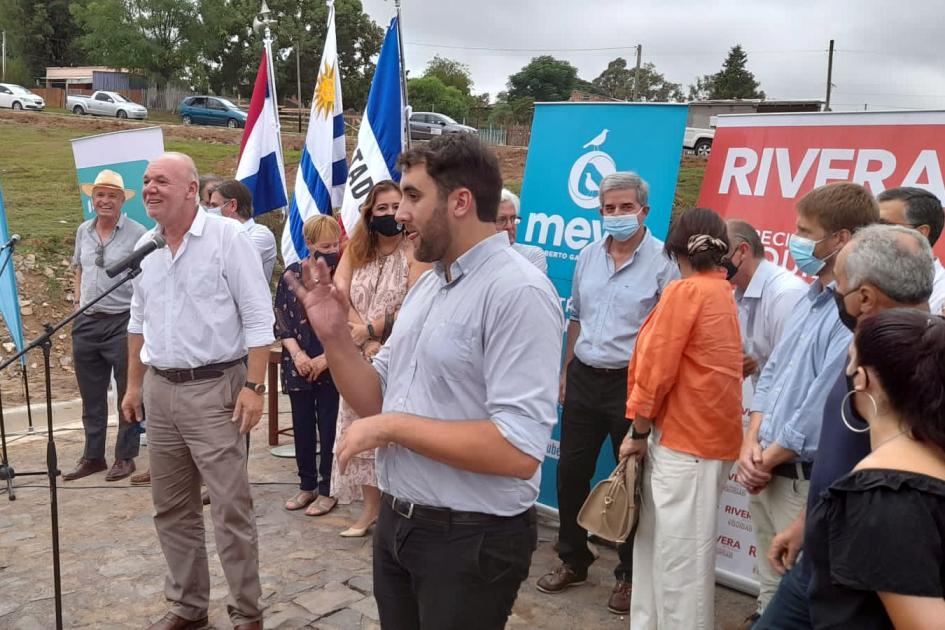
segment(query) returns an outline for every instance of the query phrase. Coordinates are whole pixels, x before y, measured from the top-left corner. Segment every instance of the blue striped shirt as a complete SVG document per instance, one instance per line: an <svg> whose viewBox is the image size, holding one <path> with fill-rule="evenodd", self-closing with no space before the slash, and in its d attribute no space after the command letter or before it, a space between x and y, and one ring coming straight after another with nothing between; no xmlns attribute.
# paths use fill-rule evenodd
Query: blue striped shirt
<svg viewBox="0 0 945 630"><path fill-rule="evenodd" d="M758 437L764 448L774 443L797 453L799 461L812 461L817 450L824 412L825 401L839 371L843 369L852 334L840 321L834 297L835 287L834 282L825 287L816 279L805 296L796 306L791 316L792 320L765 366L758 381L751 411L764 413Z"/></svg>

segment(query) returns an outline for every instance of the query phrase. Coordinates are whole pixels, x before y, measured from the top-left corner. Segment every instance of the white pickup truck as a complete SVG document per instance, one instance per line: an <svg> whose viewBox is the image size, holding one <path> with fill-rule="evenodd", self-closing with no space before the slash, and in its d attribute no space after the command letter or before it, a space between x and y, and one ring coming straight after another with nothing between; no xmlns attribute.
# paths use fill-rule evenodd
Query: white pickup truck
<svg viewBox="0 0 945 630"><path fill-rule="evenodd" d="M146 108L138 104L129 101L116 92L104 91L96 91L89 97L75 95L67 96L66 108L77 115L94 115L115 117L125 119L129 118L136 119L147 119L148 112Z"/></svg>
<svg viewBox="0 0 945 630"><path fill-rule="evenodd" d="M710 129L686 127L683 145L684 149L690 150L695 154L699 156L708 157L711 152L711 148L714 137L715 129Z"/></svg>

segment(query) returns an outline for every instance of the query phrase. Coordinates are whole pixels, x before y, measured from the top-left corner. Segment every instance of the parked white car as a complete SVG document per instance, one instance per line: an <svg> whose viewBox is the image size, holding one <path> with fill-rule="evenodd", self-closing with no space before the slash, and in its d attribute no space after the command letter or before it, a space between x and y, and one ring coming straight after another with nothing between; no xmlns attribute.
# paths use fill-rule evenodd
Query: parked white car
<svg viewBox="0 0 945 630"><path fill-rule="evenodd" d="M77 115L88 115L108 116L120 118L146 119L148 115L147 109L143 106L128 100L116 92L104 91L96 91L89 97L74 95L67 96L65 108Z"/></svg>
<svg viewBox="0 0 945 630"><path fill-rule="evenodd" d="M708 157L711 152L711 148L714 137L715 130L711 129L687 127L685 131L683 147L691 151L699 156Z"/></svg>
<svg viewBox="0 0 945 630"><path fill-rule="evenodd" d="M11 108L18 111L23 109L42 111L45 107L44 99L29 90L19 85L14 84L0 83L0 107L7 108Z"/></svg>

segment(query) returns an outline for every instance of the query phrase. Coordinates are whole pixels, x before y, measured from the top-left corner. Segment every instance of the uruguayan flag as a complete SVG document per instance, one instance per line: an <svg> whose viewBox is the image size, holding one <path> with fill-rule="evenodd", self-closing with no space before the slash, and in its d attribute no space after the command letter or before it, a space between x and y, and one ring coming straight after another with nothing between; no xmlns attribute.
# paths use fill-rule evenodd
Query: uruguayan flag
<svg viewBox="0 0 945 630"><path fill-rule="evenodd" d="M285 266L309 256L302 231L305 220L317 214L331 215L333 210L341 205L344 187L348 172L346 154L340 72L338 66L333 2L329 2L328 30L311 108L307 134L296 179L294 193L282 238L282 252Z"/></svg>
<svg viewBox="0 0 945 630"><path fill-rule="evenodd" d="M400 56L397 31L397 17L390 23L377 64L366 107L359 131L357 148L352 156L350 174L344 194L341 215L345 229L349 235L358 227L359 209L367 194L375 183L385 180L400 181L400 174L396 169L396 161L404 146L404 107L401 80Z"/></svg>
<svg viewBox="0 0 945 630"><path fill-rule="evenodd" d="M254 215L285 207L287 203L287 197L281 143L280 128L275 101L274 84L270 75L271 55L267 47L263 52L252 95L247 119L241 143L239 159L235 178L245 184L252 193Z"/></svg>

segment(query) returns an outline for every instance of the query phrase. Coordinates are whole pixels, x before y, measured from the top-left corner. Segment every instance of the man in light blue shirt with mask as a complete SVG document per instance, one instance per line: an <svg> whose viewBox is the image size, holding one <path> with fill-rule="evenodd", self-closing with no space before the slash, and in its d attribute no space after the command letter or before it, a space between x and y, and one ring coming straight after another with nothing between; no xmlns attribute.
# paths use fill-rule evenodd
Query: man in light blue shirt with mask
<svg viewBox="0 0 945 630"><path fill-rule="evenodd" d="M627 368L639 330L668 283L679 277L677 266L663 254L663 242L654 237L643 225L649 210L647 183L633 172L620 172L605 177L599 186L603 227L606 237L587 246L579 255L574 272L566 356L561 378L560 401L563 405L557 485L560 523L558 550L562 564L537 582L538 589L547 593L557 593L585 581L588 568L595 558L587 546L587 532L577 524L577 515L588 495L597 460L605 440L609 435L615 458L619 447L630 426L625 417L627 394ZM633 534L628 541L618 546L620 561L615 571L616 583L608 603L608 609L615 614L628 614L632 564Z"/></svg>
<svg viewBox="0 0 945 630"><path fill-rule="evenodd" d="M857 229L879 221L878 205L872 195L862 186L845 182L823 186L808 193L797 204L796 232L789 240L790 253L799 270L814 278L807 294L798 304L782 337L761 373L751 406L751 418L739 461L738 481L751 493L751 515L759 550L768 550L775 533L788 527L806 503L811 465L818 446L825 400L839 372L843 367L852 335L840 321L835 301L834 265L836 256ZM756 615L760 615L777 588L780 577L763 557L758 562L760 590Z"/></svg>

